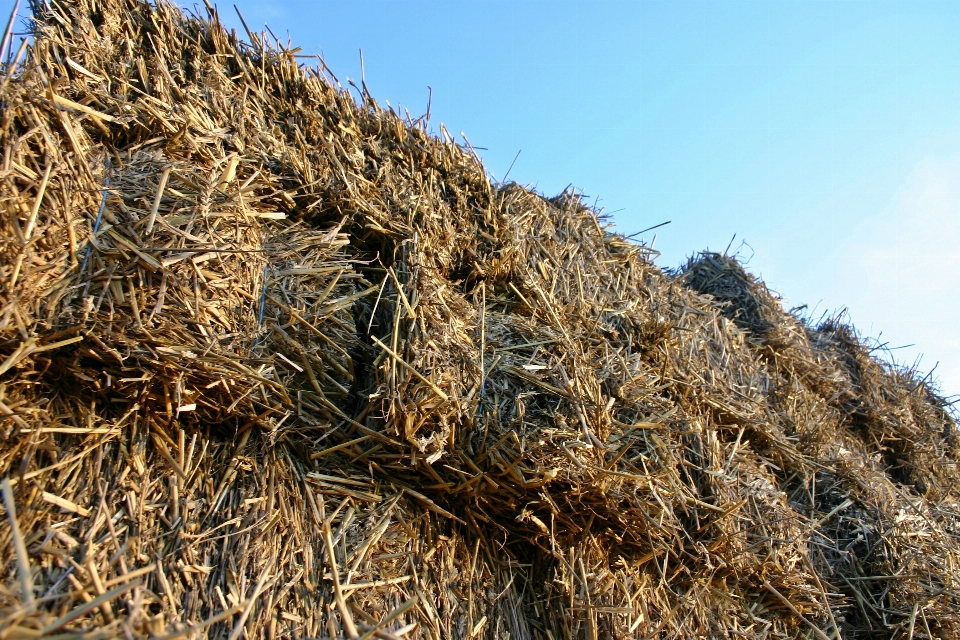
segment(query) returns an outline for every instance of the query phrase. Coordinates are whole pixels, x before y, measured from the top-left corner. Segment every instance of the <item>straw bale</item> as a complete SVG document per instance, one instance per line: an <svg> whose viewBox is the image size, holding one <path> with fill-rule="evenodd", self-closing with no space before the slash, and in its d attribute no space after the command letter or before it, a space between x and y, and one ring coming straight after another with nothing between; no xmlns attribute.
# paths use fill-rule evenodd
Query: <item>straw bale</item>
<svg viewBox="0 0 960 640"><path fill-rule="evenodd" d="M778 297L728 255L700 253L675 273L653 265L654 250L611 232L606 220L571 189L551 199L518 185L492 183L471 148L376 103L364 86L345 89L321 62L311 67L266 33L227 33L210 5L197 16L138 0L59 0L34 4L34 39L3 72L0 191L0 477L5 478L0 550L2 636L291 638L958 637L957 438L954 416L929 380L884 362L840 317L817 323L784 309Z"/></svg>

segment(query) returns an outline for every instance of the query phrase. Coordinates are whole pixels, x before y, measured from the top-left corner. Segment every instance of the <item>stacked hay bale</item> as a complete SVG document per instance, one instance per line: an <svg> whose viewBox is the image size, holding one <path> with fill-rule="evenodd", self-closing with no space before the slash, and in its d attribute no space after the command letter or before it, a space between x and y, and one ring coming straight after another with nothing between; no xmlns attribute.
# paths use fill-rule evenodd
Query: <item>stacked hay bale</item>
<svg viewBox="0 0 960 640"><path fill-rule="evenodd" d="M958 636L957 440L946 404L923 379L877 361L851 328L834 319L815 326L784 310L775 296L727 256L704 253L675 274L654 267L649 249L607 231L600 216L570 191L550 200L519 186L492 184L472 151L378 106L363 88L357 101L327 72L297 64L296 53L256 33L226 33L212 7L200 18L136 0L60 0L34 4L35 37L1 79L3 164L0 168L0 477L5 478L0 548L2 637L333 637L508 638Z"/></svg>

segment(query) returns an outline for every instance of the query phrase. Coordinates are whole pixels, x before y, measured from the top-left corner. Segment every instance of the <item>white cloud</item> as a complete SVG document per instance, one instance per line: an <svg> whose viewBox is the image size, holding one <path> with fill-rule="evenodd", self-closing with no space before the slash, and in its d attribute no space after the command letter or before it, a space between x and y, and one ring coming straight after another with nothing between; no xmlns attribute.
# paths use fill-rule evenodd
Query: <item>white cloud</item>
<svg viewBox="0 0 960 640"><path fill-rule="evenodd" d="M916 165L888 207L874 219L867 219L841 253L844 292L851 317L860 329L873 336L882 331L883 339L893 346L912 343L916 346L894 352L898 361L909 363L922 354L920 370L926 372L938 364L934 376L939 379L944 395L960 394L960 156L946 158L930 158Z"/></svg>

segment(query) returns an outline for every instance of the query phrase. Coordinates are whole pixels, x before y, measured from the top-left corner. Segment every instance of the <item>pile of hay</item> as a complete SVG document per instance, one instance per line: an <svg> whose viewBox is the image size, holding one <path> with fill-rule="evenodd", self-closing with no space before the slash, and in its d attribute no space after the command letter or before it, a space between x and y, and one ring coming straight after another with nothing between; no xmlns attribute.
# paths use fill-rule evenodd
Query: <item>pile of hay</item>
<svg viewBox="0 0 960 640"><path fill-rule="evenodd" d="M506 638L951 638L960 636L957 433L946 404L924 379L878 361L853 329L834 319L816 326L783 309L777 298L729 257L704 253L674 274L653 266L651 250L606 230L602 218L570 191L550 200L516 185L492 184L472 150L377 105L363 87L355 100L326 69L299 65L296 53L257 33L228 34L209 5L204 17L188 17L168 3L136 0L51 0L34 3L35 37L0 76L0 477L4 478L0 554L0 638Z"/></svg>

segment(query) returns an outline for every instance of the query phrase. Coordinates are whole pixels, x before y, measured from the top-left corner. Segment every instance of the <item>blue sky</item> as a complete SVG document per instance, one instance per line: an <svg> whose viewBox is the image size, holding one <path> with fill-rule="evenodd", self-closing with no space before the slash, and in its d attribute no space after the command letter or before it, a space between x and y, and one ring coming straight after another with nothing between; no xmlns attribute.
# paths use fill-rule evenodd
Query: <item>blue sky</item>
<svg viewBox="0 0 960 640"><path fill-rule="evenodd" d="M360 79L359 50L363 51L366 84L377 99L423 115L431 86L433 121L467 137L480 151L488 170L499 180L520 151L509 177L552 196L571 183L611 212L619 230L628 234L668 220L673 223L656 231L661 266L675 266L698 249L724 250L735 233L750 266L793 305L806 304L820 312L845 308L862 332L906 348L895 351L896 359L934 371L947 395L960 392L960 2L856 1L641 2L500 0L463 1L383 0L355 1L235 1L251 29L269 28L308 54L320 54L343 82ZM227 25L241 28L230 2L219 6Z"/></svg>

